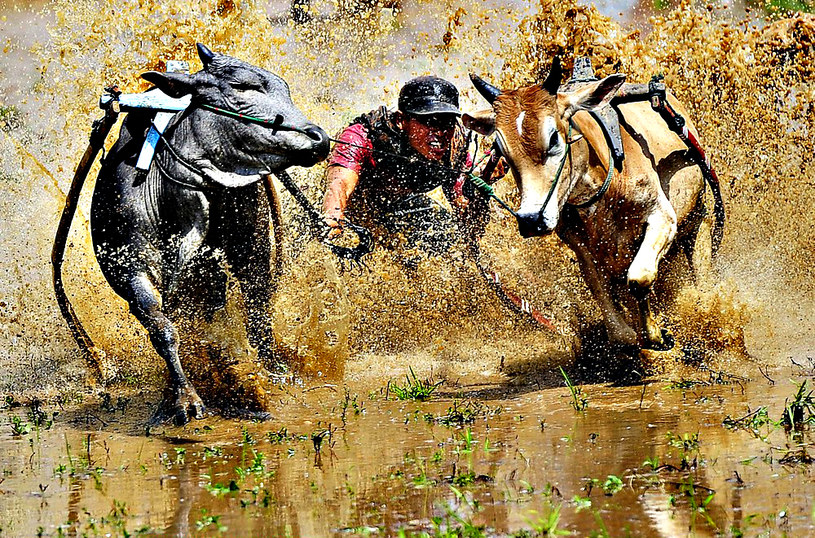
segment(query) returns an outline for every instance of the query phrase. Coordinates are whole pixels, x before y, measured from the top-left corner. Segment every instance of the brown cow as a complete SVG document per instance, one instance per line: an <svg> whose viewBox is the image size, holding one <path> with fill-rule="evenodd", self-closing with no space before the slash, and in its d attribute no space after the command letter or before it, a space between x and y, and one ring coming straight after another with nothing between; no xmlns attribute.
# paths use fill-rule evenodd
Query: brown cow
<svg viewBox="0 0 815 538"><path fill-rule="evenodd" d="M618 74L580 85L572 92L560 92L561 66L556 59L545 83L503 92L472 74L473 83L494 108L463 117L465 125L485 135L496 132L499 147L511 165L522 198L516 216L522 237L545 235L554 231L575 253L586 282L601 308L610 344L664 350L673 347L673 337L657 325L650 311L649 296L662 259L674 244L682 246L691 264L699 228L705 214L704 197L705 179L701 170L690 158L688 148L645 101L615 105L619 115L624 158L621 171L609 176L611 150L597 122L587 112L607 106L626 79ZM717 212L716 232L720 234L724 215L720 196L716 196ZM687 113L670 93L667 101L687 119ZM640 314L627 321L625 311ZM687 126L698 139L693 124Z"/></svg>

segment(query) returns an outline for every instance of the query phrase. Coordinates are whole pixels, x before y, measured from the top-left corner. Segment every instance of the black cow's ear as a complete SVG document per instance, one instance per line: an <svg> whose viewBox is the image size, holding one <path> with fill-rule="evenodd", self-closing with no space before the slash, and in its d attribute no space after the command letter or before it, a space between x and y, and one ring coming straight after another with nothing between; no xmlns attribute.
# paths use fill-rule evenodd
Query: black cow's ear
<svg viewBox="0 0 815 538"><path fill-rule="evenodd" d="M201 43L196 44L199 56L202 62L205 70L215 57L215 53L214 53L207 47Z"/></svg>
<svg viewBox="0 0 815 538"><path fill-rule="evenodd" d="M191 76L181 73L166 73L152 71L141 74L142 78L152 83L163 92L173 98L179 98L183 96L194 92L194 84Z"/></svg>

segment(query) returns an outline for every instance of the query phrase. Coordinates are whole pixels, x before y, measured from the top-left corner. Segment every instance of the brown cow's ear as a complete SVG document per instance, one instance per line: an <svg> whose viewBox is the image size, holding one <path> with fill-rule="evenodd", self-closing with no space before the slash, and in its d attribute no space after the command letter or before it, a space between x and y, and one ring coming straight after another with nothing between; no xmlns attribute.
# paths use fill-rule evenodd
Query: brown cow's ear
<svg viewBox="0 0 815 538"><path fill-rule="evenodd" d="M462 122L464 126L484 136L490 136L495 130L495 114L492 108L471 114L466 113L462 115Z"/></svg>
<svg viewBox="0 0 815 538"><path fill-rule="evenodd" d="M173 98L179 98L183 96L194 92L193 78L188 74L169 72L165 73L153 71L142 73L141 77L157 86L163 92Z"/></svg>
<svg viewBox="0 0 815 538"><path fill-rule="evenodd" d="M607 105L625 81L625 75L619 74L613 74L595 83L586 86L574 92L558 94L558 100L564 110L563 115L566 120L580 110L591 110Z"/></svg>

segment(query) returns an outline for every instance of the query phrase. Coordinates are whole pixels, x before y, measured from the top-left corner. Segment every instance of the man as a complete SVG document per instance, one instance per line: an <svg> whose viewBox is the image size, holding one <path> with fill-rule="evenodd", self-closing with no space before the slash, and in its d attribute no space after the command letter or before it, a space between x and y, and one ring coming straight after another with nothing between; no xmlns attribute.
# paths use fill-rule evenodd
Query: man
<svg viewBox="0 0 815 538"><path fill-rule="evenodd" d="M339 227L344 219L371 228L379 244L392 248L400 243L407 248L418 248L430 255L438 255L447 251L457 236L454 215L425 193L440 187L455 212L459 223L463 223L469 234L482 233L488 213L487 199L477 196L463 172L472 168L473 159L468 150L475 137L457 121L460 116L458 91L452 83L434 76L422 76L408 81L400 91L397 111L392 112L383 107L358 117L342 133L329 158L327 174L327 188L323 208L326 221L330 226Z"/></svg>

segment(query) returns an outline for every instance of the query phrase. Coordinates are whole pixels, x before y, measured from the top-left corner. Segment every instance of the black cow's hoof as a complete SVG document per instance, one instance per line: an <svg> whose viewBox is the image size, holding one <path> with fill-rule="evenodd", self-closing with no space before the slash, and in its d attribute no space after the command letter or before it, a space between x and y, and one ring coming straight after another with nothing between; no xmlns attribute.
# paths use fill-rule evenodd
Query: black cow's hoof
<svg viewBox="0 0 815 538"><path fill-rule="evenodd" d="M175 397L169 396L165 396L154 413L149 422L149 427L154 427L171 421L177 426L183 426L189 422L191 418L199 419L204 418L206 411L205 405L192 386L179 388Z"/></svg>

